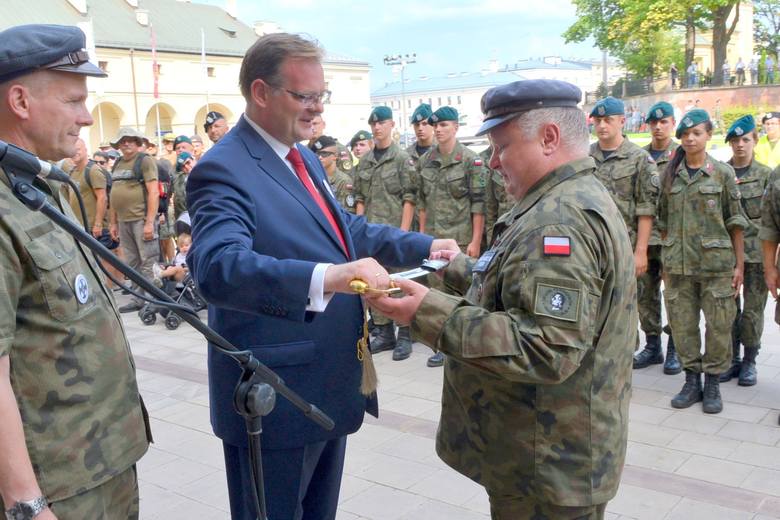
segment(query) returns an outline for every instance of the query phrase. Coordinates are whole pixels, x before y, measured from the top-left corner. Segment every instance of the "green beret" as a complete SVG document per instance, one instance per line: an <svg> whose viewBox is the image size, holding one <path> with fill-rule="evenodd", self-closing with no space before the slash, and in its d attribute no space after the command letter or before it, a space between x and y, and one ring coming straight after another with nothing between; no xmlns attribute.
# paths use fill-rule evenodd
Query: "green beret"
<svg viewBox="0 0 780 520"><path fill-rule="evenodd" d="M432 109L430 104L425 103L421 103L415 110L412 114L410 120L410 124L415 124L423 121L428 119L433 113Z"/></svg>
<svg viewBox="0 0 780 520"><path fill-rule="evenodd" d="M360 130L350 139L349 145L352 149L358 141L368 140L372 139L372 134L364 130Z"/></svg>
<svg viewBox="0 0 780 520"><path fill-rule="evenodd" d="M392 120L393 117L392 113L392 109L386 106L379 106L373 109L369 117L369 123L373 123L388 120Z"/></svg>
<svg viewBox="0 0 780 520"><path fill-rule="evenodd" d="M740 137L755 130L756 124L754 117L751 115L745 115L735 121L729 128L725 140L728 143L733 137Z"/></svg>
<svg viewBox="0 0 780 520"><path fill-rule="evenodd" d="M590 114L591 117L604 117L614 115L625 115L625 109L622 101L611 96L609 96L598 101L595 105Z"/></svg>
<svg viewBox="0 0 780 520"><path fill-rule="evenodd" d="M674 117L674 109L672 105L667 102L662 101L651 106L647 113L645 122L649 123L656 120L660 120L669 117Z"/></svg>
<svg viewBox="0 0 780 520"><path fill-rule="evenodd" d="M458 121L458 113L456 109L452 107L448 106L443 106L438 109L429 116L428 121L429 124L435 124L439 122L446 121Z"/></svg>
<svg viewBox="0 0 780 520"><path fill-rule="evenodd" d="M180 135L175 138L174 143L174 148L179 144L184 142L188 143L192 146L192 142L191 140L188 136L184 135Z"/></svg>
<svg viewBox="0 0 780 520"><path fill-rule="evenodd" d="M692 109L684 115L676 130L676 137L680 139L684 131L700 124L710 121L709 113L702 109Z"/></svg>

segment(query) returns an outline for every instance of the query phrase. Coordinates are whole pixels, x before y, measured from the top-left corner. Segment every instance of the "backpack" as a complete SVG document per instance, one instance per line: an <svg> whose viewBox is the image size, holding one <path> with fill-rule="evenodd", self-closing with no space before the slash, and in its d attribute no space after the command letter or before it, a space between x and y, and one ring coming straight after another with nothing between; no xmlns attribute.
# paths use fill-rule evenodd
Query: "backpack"
<svg viewBox="0 0 780 520"><path fill-rule="evenodd" d="M106 195L108 204L110 205L110 195L112 184L112 177L110 172L108 172L104 167L98 166L99 171L103 174L105 178L106 188ZM90 189L94 189L91 182L89 173L93 166L97 166L97 164L93 159L89 159L86 166L84 175L86 183Z"/></svg>
<svg viewBox="0 0 780 520"><path fill-rule="evenodd" d="M158 187L159 197L158 214L167 214L168 208L168 202L170 190L170 175L164 164L157 160L155 160L158 176ZM142 166L143 159L149 155L143 152L139 152L136 157L132 169L135 178L141 185L145 184L143 177ZM143 188L144 205L146 208L147 191ZM112 172L116 170L119 161L116 161L112 170Z"/></svg>

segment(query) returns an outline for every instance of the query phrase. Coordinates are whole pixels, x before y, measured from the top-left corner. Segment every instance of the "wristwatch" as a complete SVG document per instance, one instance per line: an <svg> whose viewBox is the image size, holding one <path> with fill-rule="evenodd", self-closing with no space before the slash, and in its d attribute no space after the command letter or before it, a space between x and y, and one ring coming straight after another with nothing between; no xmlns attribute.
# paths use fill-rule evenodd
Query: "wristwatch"
<svg viewBox="0 0 780 520"><path fill-rule="evenodd" d="M5 511L6 520L32 520L47 508L48 508L48 503L45 497L41 496L29 501L21 501L17 502L9 509Z"/></svg>

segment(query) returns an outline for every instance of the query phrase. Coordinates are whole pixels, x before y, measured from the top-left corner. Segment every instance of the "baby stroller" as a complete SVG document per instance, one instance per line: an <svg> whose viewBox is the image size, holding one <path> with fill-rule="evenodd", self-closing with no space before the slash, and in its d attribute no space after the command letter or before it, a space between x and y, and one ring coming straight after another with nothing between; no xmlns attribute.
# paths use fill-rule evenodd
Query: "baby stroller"
<svg viewBox="0 0 780 520"><path fill-rule="evenodd" d="M195 312L205 309L208 306L199 293L192 277L189 272L181 282L167 279L163 280L163 289L177 304L189 307ZM153 325L156 321L158 313L164 319L166 328L170 330L174 330L178 328L182 320L180 316L162 307L150 303L146 303L139 312L139 316L142 322L146 325Z"/></svg>

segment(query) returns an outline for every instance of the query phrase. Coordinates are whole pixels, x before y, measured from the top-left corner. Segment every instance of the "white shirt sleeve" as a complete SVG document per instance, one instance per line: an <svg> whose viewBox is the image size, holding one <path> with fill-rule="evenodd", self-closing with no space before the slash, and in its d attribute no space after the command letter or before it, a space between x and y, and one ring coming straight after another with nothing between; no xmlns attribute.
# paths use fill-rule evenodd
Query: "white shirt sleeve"
<svg viewBox="0 0 780 520"><path fill-rule="evenodd" d="M313 270L308 295L308 304L305 311L318 312L324 312L328 304L335 293L324 293L324 278L325 272L329 266L334 265L329 263L318 263Z"/></svg>

